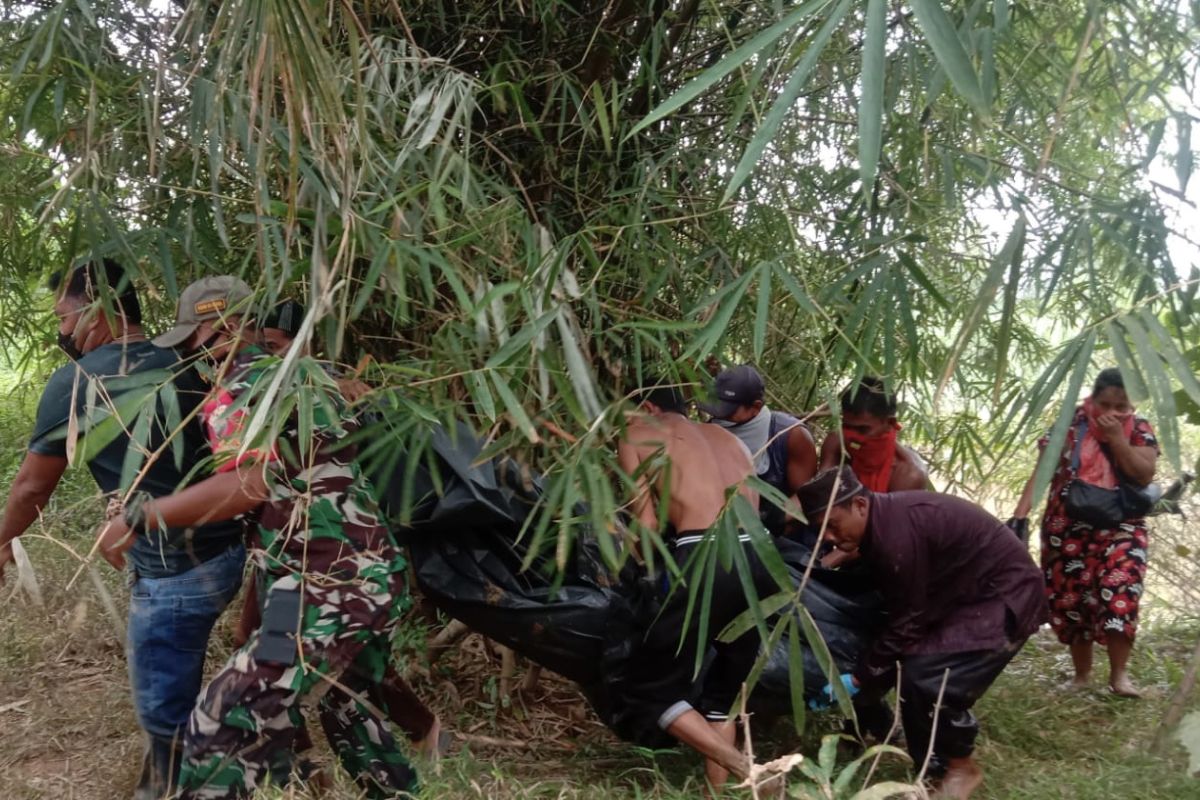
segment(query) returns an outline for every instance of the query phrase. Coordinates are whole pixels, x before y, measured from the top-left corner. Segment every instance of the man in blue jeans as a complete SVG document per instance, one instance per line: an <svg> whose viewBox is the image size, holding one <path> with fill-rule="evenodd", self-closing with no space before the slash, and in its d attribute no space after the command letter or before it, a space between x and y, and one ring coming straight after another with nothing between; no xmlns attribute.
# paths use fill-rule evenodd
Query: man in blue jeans
<svg viewBox="0 0 1200 800"><path fill-rule="evenodd" d="M78 266L56 290L55 312L59 319L59 345L71 360L53 373L41 397L29 449L11 486L0 530L0 581L12 554L12 540L26 531L47 504L68 465L68 441L78 429L74 459L85 458L96 483L106 495L123 499L131 488L154 497L173 494L208 450L194 410L205 398L205 387L192 369L181 365L175 351L153 346L142 333L140 304L128 276L117 263L106 260ZM138 536L129 553L130 612L128 630L128 654L134 704L139 724L148 735L148 745L135 800L150 800L172 793L178 772L181 736L199 692L208 640L215 621L240 588L245 558L241 523L225 522L183 530L171 529ZM100 426L101 418L115 412L124 424Z"/></svg>

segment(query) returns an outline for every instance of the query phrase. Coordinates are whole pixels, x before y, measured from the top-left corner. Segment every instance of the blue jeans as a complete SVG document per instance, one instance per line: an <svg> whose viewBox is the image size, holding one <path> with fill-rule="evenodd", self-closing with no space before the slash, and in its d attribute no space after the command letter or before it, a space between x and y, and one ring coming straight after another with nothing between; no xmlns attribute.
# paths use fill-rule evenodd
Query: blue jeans
<svg viewBox="0 0 1200 800"><path fill-rule="evenodd" d="M179 575L161 578L136 578L131 589L128 630L129 663L134 705L140 726L154 738L180 741L201 687L204 662L210 634L220 614L236 595L242 581L246 553L244 547L239 544Z"/></svg>

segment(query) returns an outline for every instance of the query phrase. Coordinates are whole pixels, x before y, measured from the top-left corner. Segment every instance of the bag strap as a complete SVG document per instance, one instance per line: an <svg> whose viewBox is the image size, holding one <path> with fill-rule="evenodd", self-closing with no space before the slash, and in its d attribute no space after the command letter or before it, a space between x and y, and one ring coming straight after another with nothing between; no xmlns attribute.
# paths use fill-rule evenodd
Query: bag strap
<svg viewBox="0 0 1200 800"><path fill-rule="evenodd" d="M1081 460L1081 452L1082 444L1087 432L1087 421L1085 416L1075 427L1075 439L1073 447L1070 465L1073 472L1077 474L1079 471Z"/></svg>

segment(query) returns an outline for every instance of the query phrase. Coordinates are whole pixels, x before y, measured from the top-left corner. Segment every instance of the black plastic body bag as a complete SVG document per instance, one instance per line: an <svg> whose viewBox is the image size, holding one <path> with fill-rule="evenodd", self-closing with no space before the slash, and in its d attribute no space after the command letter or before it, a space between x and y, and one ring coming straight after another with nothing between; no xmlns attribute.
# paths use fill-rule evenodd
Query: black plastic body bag
<svg viewBox="0 0 1200 800"><path fill-rule="evenodd" d="M520 569L528 554L527 543L520 535L542 492L537 476L524 475L511 461L481 458L482 444L463 426L451 433L436 429L416 469L404 457L394 461L389 473L374 476L384 511L398 510L406 481L412 510L408 524L394 528L407 548L421 592L447 615L540 665L576 682L602 721L622 737L645 746L663 746L670 738L626 724L636 710L627 707L620 687L638 679L638 665L629 662L633 645L653 621L658 607L658 588L639 574L631 562L616 576L604 565L592 534L581 530L560 575L554 567L554 551L534 556L528 569ZM861 574L815 568L802 598L828 645L840 672L849 669L881 623L880 601ZM751 708L764 715L786 713L790 707L788 643L785 637L773 651L751 699ZM810 648L803 642L805 697L817 694L828 679ZM780 540L780 550L797 584L812 551L801 544Z"/></svg>

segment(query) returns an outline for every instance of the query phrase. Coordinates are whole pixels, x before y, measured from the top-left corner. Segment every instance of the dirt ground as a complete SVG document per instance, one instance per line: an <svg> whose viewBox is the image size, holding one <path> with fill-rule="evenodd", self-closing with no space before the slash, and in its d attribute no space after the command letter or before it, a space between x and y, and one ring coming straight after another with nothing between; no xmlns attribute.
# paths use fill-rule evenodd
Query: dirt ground
<svg viewBox="0 0 1200 800"><path fill-rule="evenodd" d="M26 541L45 600L39 607L8 584L0 588L0 800L123 800L132 794L142 747L129 699L121 633L126 598L119 576L101 564L94 579L54 541L30 537ZM1059 689L1070 668L1066 650L1045 633L1035 638L978 706L983 725L978 753L988 775L979 800L1109 800L1120 797L1160 800L1200 797L1200 782L1187 776L1184 750L1173 745L1164 756L1150 756L1146 749L1199 634L1194 617L1148 629L1134 654L1134 676L1149 691L1142 702L1121 701L1100 690L1068 695ZM650 751L620 743L595 719L572 684L546 673L532 691L500 692L500 655L475 635L447 653L430 672L415 675L413 684L453 733L452 752L437 769L421 765L426 798L625 798L641 800L679 800L700 795L700 760L679 751ZM832 714L810 718L804 737L796 736L785 720L757 734L760 754L815 753L821 736L839 727ZM415 611L402 630L403 664L420 664L420 648L437 625ZM227 614L213 639L209 666L220 664L230 652L232 614ZM322 800L356 800L361 794L341 779ZM307 800L313 796L296 787L266 793L264 800ZM908 779L907 767L897 761L879 774L890 779ZM313 724L318 753L328 754ZM514 686L524 677L524 664L513 677Z"/></svg>
<svg viewBox="0 0 1200 800"><path fill-rule="evenodd" d="M3 588L4 614L0 621L0 799L5 800L105 800L130 796L136 782L142 746L130 700L124 654L116 621L106 610L106 593L119 615L125 610L123 592L115 576L103 574L100 586L82 574L69 590L65 588L72 576L63 563L38 572L45 603L39 607L10 585ZM563 775L567 760L600 748L626 749L597 721L571 683L545 672L532 690L500 694L500 654L480 637L472 635L450 650L431 671L420 667L412 682L452 733L452 753L470 753L472 759L527 762L526 779ZM227 613L215 634L209 658L210 672L230 653L232 614ZM422 640L429 625L415 613L404 632L410 641ZM317 724L311 726L318 749L327 757ZM28 542L34 558L47 548L46 543ZM590 757L589 767L603 771L607 762ZM520 681L529 665L521 663L513 683Z"/></svg>

